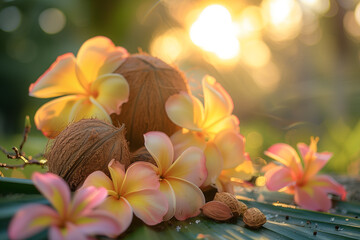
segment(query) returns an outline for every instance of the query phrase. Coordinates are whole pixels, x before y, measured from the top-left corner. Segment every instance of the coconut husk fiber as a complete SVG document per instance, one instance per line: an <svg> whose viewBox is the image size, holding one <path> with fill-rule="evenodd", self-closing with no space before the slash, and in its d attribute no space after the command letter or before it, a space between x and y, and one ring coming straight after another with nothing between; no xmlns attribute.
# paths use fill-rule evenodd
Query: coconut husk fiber
<svg viewBox="0 0 360 240"><path fill-rule="evenodd" d="M125 136L125 127L118 128L114 126L97 119L83 119L70 125L58 135L48 147L45 156L48 162L49 171L62 177L69 185L72 190L76 190L81 185L88 175L95 171L99 170L110 176L108 168L108 163L113 159L117 160L127 167L130 163L130 154Z"/></svg>
<svg viewBox="0 0 360 240"><path fill-rule="evenodd" d="M130 151L134 151L143 146L144 142L143 134L152 131L161 131L170 136L180 128L170 121L166 113L165 108L166 101L171 95L179 93L183 91L190 92L186 78L178 69L171 66L159 59L145 54L135 54L126 58L115 72L123 75L128 82L130 89L130 94L128 102L123 104L120 115L112 114L113 125L118 126L124 123L127 129L126 138L129 141Z"/></svg>

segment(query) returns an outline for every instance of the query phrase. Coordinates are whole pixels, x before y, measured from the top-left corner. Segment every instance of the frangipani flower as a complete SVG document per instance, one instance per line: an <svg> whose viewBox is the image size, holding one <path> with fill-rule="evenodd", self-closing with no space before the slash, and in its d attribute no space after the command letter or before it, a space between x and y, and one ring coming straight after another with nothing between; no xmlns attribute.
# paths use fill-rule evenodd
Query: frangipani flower
<svg viewBox="0 0 360 240"><path fill-rule="evenodd" d="M149 132L144 135L146 148L156 162L157 166L156 168L153 164L154 169L158 176L158 181L160 181L160 191L166 195L168 202L168 211L163 220L168 220L174 216L179 220L184 220L188 218L196 216L200 213L200 209L205 203L205 199L203 193L199 188L206 178L207 174L203 152L199 148L191 147L187 149L174 161L174 150L171 141L167 135L161 132Z"/></svg>
<svg viewBox="0 0 360 240"><path fill-rule="evenodd" d="M283 189L290 193L294 193L295 202L302 207L307 209L319 211L328 211L331 207L331 201L328 197L328 193L340 195L344 200L346 196L346 192L344 188L329 176L323 175L316 175L318 172L327 162L331 158L332 154L328 152L317 153L317 143L320 138L311 138L310 147L303 143L299 143L298 147L304 163L304 167L303 167L300 159L295 150L289 145L281 143L271 146L264 154L274 159L282 164L282 166L276 166L267 171L265 175L266 181L266 185L269 190L276 191Z"/></svg>
<svg viewBox="0 0 360 240"><path fill-rule="evenodd" d="M50 226L49 235L49 239L88 239L87 236L102 235L113 236L119 231L120 226L114 217L106 211L94 209L104 201L107 195L107 191L103 188L88 187L77 191L71 202L70 195L70 190L65 181L58 176L50 173L43 174L39 173L34 173L32 177L34 184L38 189L50 202L55 209L45 205L37 204L31 204L19 210L10 223L8 233L10 239L25 239Z"/></svg>
<svg viewBox="0 0 360 240"><path fill-rule="evenodd" d="M169 117L174 123L183 128L170 137L173 143L175 151L175 157L179 156L184 150L191 146L196 146L203 150L206 157L206 165L208 172L208 176L203 186L214 184L223 169L230 169L236 167L244 161L244 138L239 133L239 119L234 115L232 115L233 107L232 99L222 86L213 78L209 76L205 76L202 82L204 98L204 105L196 98L186 93L182 93L171 96L166 103L166 111Z"/></svg>
<svg viewBox="0 0 360 240"><path fill-rule="evenodd" d="M137 162L129 166L125 174L124 166L117 161L113 160L109 163L108 169L109 168L111 179L102 172L100 171L96 171L89 175L81 188L89 186L104 187L108 192L108 196L100 208L112 212L121 226L120 230L117 234L124 232L128 228L132 221L133 217L133 213L148 225L154 225L161 222L168 209L168 203L166 198L159 190L160 183L151 163L143 162Z"/></svg>
<svg viewBox="0 0 360 240"><path fill-rule="evenodd" d="M63 96L47 103L40 108L35 115L35 123L38 129L42 131L44 135L50 138L56 137L69 123L77 121L84 118L97 118L111 123L110 113L120 113L120 106L128 100L129 92L129 87L127 81L119 74L113 73L121 63L122 59L128 56L127 51L123 48L119 47L115 47L111 40L105 37L99 36L90 39L85 42L80 49L76 57L71 53L67 53L59 57L51 66L35 83L30 85L29 92L30 96L41 98L49 98Z"/></svg>

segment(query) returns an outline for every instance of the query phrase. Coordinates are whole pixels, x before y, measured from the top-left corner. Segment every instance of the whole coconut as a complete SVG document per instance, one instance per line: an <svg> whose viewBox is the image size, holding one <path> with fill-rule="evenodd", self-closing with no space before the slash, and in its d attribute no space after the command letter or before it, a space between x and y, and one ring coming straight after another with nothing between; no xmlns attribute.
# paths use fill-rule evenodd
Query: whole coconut
<svg viewBox="0 0 360 240"><path fill-rule="evenodd" d="M123 75L128 82L130 89L130 94L128 102L123 104L120 115L112 114L113 125L118 126L124 122L127 130L126 138L129 142L130 150L134 151L144 145L144 134L150 131L161 131L170 136L180 128L171 121L168 117L165 110L165 104L167 100L171 95L179 93L183 91L189 92L188 84L183 74L177 69L169 65L157 58L143 54L134 54L126 58L115 72Z"/></svg>
<svg viewBox="0 0 360 240"><path fill-rule="evenodd" d="M124 127L118 128L100 120L94 119L84 119L72 124L71 124L55 138L45 155L48 161L49 172L55 173L63 178L69 185L72 190L76 190L81 185L88 175L95 171L100 170L109 176L108 163L113 159L117 160L127 167L130 163L130 154L125 136L125 132Z"/></svg>

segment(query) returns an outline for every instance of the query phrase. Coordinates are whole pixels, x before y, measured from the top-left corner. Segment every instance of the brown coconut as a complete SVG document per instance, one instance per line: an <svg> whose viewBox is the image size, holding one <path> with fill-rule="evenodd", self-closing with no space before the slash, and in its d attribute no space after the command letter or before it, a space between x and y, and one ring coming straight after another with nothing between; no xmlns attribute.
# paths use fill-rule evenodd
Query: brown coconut
<svg viewBox="0 0 360 240"><path fill-rule="evenodd" d="M57 136L49 147L45 155L48 161L49 172L54 173L62 177L69 185L72 190L76 190L81 185L88 175L95 171L100 170L109 176L108 163L113 159L117 160L127 167L130 163L130 154L125 136L125 131L123 126L119 128L113 126L100 120L94 119L84 119L72 124L71 124Z"/></svg>
<svg viewBox="0 0 360 240"><path fill-rule="evenodd" d="M128 82L130 89L130 94L128 102L123 104L120 115L112 114L113 125L118 126L124 122L127 130L126 137L129 142L130 150L134 151L144 145L144 134L150 131L161 131L170 136L180 128L171 121L168 117L165 110L165 104L167 100L171 95L179 93L183 91L189 92L188 84L183 74L177 69L169 65L157 58L143 54L135 54L126 58L115 72L123 75Z"/></svg>

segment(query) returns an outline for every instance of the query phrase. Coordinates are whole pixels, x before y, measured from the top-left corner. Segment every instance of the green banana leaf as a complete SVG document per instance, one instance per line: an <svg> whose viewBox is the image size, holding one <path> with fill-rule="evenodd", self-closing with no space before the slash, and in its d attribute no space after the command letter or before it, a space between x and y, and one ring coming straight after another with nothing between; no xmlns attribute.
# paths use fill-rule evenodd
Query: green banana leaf
<svg viewBox="0 0 360 240"><path fill-rule="evenodd" d="M210 239L222 239L226 240L233 239L347 239L360 239L360 203L334 200L335 207L328 213L319 212L306 210L295 207L293 204L292 196L282 193L265 191L264 189L255 189L240 189L237 193L238 198L242 201L249 207L254 207L259 208L265 215L268 221L259 229L251 229L246 226L240 217L230 222L217 222L201 215L184 221L171 220L152 227L144 225L139 221L135 221L126 233L119 237L127 240L138 239ZM30 203L37 203L48 204L48 201L40 195L30 180L25 180L5 178L0 178L0 239L7 239L7 229L13 215L23 206ZM44 231L30 239L46 239L48 234ZM105 237L99 237L99 239L109 239Z"/></svg>

